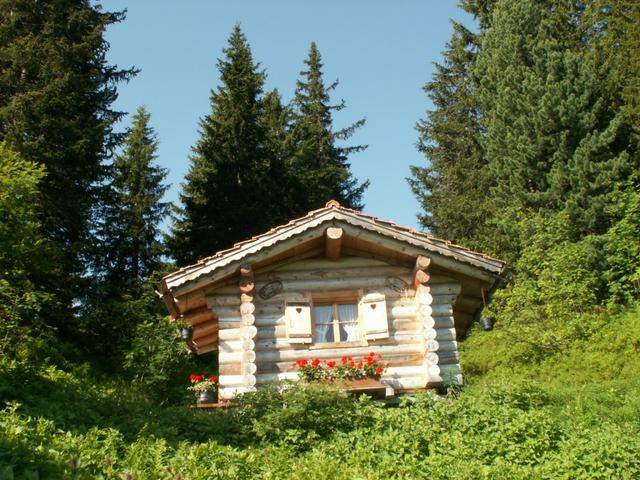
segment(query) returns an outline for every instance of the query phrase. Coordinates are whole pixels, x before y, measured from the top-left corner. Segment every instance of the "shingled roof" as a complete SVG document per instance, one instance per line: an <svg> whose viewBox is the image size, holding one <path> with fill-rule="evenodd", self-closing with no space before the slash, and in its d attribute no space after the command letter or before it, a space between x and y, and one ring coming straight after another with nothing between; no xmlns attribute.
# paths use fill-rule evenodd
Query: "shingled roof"
<svg viewBox="0 0 640 480"><path fill-rule="evenodd" d="M191 283L201 284L202 280L215 281L216 272L224 271L228 273L228 268L252 260L258 255L268 253L271 247L327 224L333 224L377 234L433 254L442 259L449 259L468 266L474 271L486 273L486 278L496 279L505 267L505 262L413 229L401 226L393 222L340 206L338 202L331 200L325 207L310 212L304 216L293 220L247 240L237 243L230 248L218 252L211 256L203 258L194 264L180 269L164 277L161 283L161 289L165 291L181 290Z"/></svg>

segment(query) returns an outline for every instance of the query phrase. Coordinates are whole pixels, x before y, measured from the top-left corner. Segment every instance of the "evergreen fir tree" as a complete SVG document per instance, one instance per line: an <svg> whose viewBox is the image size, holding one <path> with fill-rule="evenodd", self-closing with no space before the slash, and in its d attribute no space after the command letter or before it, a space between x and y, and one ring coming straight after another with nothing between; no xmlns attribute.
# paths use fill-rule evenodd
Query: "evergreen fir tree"
<svg viewBox="0 0 640 480"><path fill-rule="evenodd" d="M292 166L297 178L297 186L294 192L296 205L300 214L323 206L330 199L337 199L343 206L356 209L362 209L362 196L368 184L368 180L360 184L349 172L348 156L367 147L361 145L346 147L337 146L338 142L348 139L366 121L360 120L348 127L337 131L333 130L332 112L342 110L345 106L344 101L336 105L330 105L330 94L338 85L337 81L328 86L324 85L321 57L314 41L310 47L309 55L305 62L307 70L301 72L302 78L298 82L292 105L293 109L292 138L294 145L294 155Z"/></svg>
<svg viewBox="0 0 640 480"><path fill-rule="evenodd" d="M623 133L620 116L609 108L601 95L601 87L585 49L584 40L579 22L580 11L570 2L543 2L524 0L520 2L501 1L497 3L493 12L491 27L486 33L478 59L478 75L481 80L480 96L486 131L484 142L486 158L497 184L491 193L499 209L503 224L513 224L514 218L508 212L518 213L530 209L543 214L564 211L571 217L575 238L591 233L603 233L611 223L606 211L615 190L629 174L629 156L621 139Z"/></svg>
<svg viewBox="0 0 640 480"><path fill-rule="evenodd" d="M137 292L142 284L160 265L164 247L161 240L160 225L169 212L169 204L161 201L168 187L164 182L168 171L155 164L158 141L153 128L149 125L150 115L142 105L133 117L132 126L124 142L124 151L114 159L111 186L111 201L105 207L105 214L101 232L104 263L102 268L106 282L119 288Z"/></svg>
<svg viewBox="0 0 640 480"><path fill-rule="evenodd" d="M96 222L97 251L94 257L93 274L81 303L81 315L77 318L84 342L94 354L108 358L103 367L118 368L122 353L127 351L137 324L147 318L155 314L152 308L139 309L143 303L140 299L148 297L151 276L163 267L162 260L164 249L160 227L169 210L169 204L161 201L168 187L164 182L168 171L155 164L158 142L153 128L149 125L150 115L142 105L133 116L132 125L125 138L121 153L115 157L110 173L103 204Z"/></svg>
<svg viewBox="0 0 640 480"><path fill-rule="evenodd" d="M103 36L106 27L123 19L123 14L103 12L87 0L62 0L54 2L37 2L26 0L0 0L0 139L25 159L46 166L47 175L40 184L40 215L45 237L51 240L52 263L59 266L58 272L44 288L57 296L62 305L70 309L73 297L79 293L79 278L84 268L81 261L88 245L90 213L97 202L100 192L97 186L103 178L103 162L120 140L111 128L120 115L109 108L116 97L116 84L131 77L135 72L108 65L106 58L108 45ZM69 315L68 310L57 313L57 326L63 326ZM51 309L46 315L56 316Z"/></svg>
<svg viewBox="0 0 640 480"><path fill-rule="evenodd" d="M272 198L269 210L271 219L271 226L280 225L299 215L300 211L295 202L296 177L291 165L293 153L292 137L290 133L292 114L289 106L283 105L281 97L278 91L275 89L266 93L262 99L262 109L260 120L265 136L265 153L269 170L268 177L269 184L268 188Z"/></svg>
<svg viewBox="0 0 640 480"><path fill-rule="evenodd" d="M211 113L200 121L200 137L193 149L190 168L180 197L183 205L174 223L169 243L171 253L179 264L186 264L230 246L255 234L267 230L273 223L274 213L273 200L275 193L269 189L273 181L270 177L270 160L266 146L266 135L261 116L263 108L261 97L265 74L253 60L249 45L237 24L230 37L228 46L224 51L225 56L217 62L222 84L211 94Z"/></svg>
<svg viewBox="0 0 640 480"><path fill-rule="evenodd" d="M589 44L588 52L595 67L596 74L603 86L601 91L606 103L612 111L620 112L624 123L623 128L628 136L626 140L635 170L640 170L640 49L636 47L640 44L640 3L634 0L592 0L585 9L583 30L589 32L588 38Z"/></svg>
<svg viewBox="0 0 640 480"><path fill-rule="evenodd" d="M486 232L485 222L489 209L487 201L491 177L487 174L486 165L481 145L481 131L478 102L476 95L476 83L471 73L477 53L477 36L459 23L454 23L452 37L445 50L443 64L437 64L433 79L423 87L435 108L428 112L425 120L418 122L417 129L420 133L419 148L425 155L428 163L426 167L411 166L412 177L409 182L414 193L420 201L424 212L419 218L422 226L437 235L473 248L490 250L490 237Z"/></svg>

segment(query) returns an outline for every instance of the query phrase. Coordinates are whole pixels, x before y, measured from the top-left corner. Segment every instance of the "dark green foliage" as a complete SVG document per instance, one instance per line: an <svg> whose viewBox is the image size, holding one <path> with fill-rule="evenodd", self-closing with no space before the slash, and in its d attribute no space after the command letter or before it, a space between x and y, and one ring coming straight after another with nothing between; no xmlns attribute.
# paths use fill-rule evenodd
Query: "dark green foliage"
<svg viewBox="0 0 640 480"><path fill-rule="evenodd" d="M435 108L427 113L427 119L418 122L417 128L420 133L419 148L424 154L428 162L426 167L411 166L412 177L409 182L414 193L419 199L424 212L419 218L422 226L442 238L480 249L491 249L486 219L489 214L488 192L492 182L480 142L481 129L480 114L476 92L477 86L471 71L477 54L477 36L459 23L453 23L454 31L444 53L444 63L435 65L436 69L433 79L423 87Z"/></svg>
<svg viewBox="0 0 640 480"><path fill-rule="evenodd" d="M422 149L430 162L426 168L413 168L412 188L423 204L422 224L434 233L510 261L510 287L498 293L492 310L505 322L514 321L534 329L539 321L552 336L570 334L558 323L579 311L588 311L607 302L627 302L638 296L635 222L632 211L638 190L637 173L640 163L637 108L639 72L635 66L636 49L631 47L638 35L640 8L626 1L595 1L579 4L569 2L507 1L490 2L469 0L460 5L479 19L480 29L476 35L456 24L443 62L425 88L435 107L419 125Z"/></svg>
<svg viewBox="0 0 640 480"><path fill-rule="evenodd" d="M291 385L279 391L277 387L266 387L254 394L245 395L241 400L238 410L233 412L247 435L255 435L257 440L268 444L285 446L290 449L299 450L308 450L319 440L329 438L335 432L352 430L358 427L358 423L365 423L367 415L358 415L358 404L334 387L319 385Z"/></svg>
<svg viewBox="0 0 640 480"><path fill-rule="evenodd" d="M224 51L225 57L217 61L222 86L211 92L211 113L200 121L200 137L193 149L191 164L181 195L183 206L174 224L169 244L172 254L179 264L191 263L201 257L208 255L271 228L277 203L271 202L274 192L270 188L277 179L270 176L272 168L276 172L281 169L279 156L274 155L278 163L272 164L273 157L267 146L267 134L262 118L263 107L261 97L265 75L254 62L249 45L237 24L229 39L229 45ZM278 100L273 93L269 100L270 114L275 116L273 103ZM274 141L274 131L269 131L270 140Z"/></svg>
<svg viewBox="0 0 640 480"><path fill-rule="evenodd" d="M322 77L320 55L313 43L308 61L309 70L301 73L305 78L299 81L291 106L283 106L279 93L275 90L263 94L264 73L253 60L249 44L237 25L224 52L225 57L217 62L222 85L211 93L211 113L200 121L201 136L193 150L190 167L181 195L182 206L174 222L169 242L170 251L179 264L186 264L214 253L324 205L330 199L336 199L346 207L362 208L361 198L367 183L360 185L351 175L347 161L349 154L362 150L364 146L342 147L336 143L348 139L364 120L339 131L332 131L332 111L344 109L344 104L330 105L329 94L338 83L325 87Z"/></svg>
<svg viewBox="0 0 640 480"><path fill-rule="evenodd" d="M477 74L481 81L479 93L486 131L483 141L490 170L495 179L492 195L501 223L511 223L513 219L509 212L530 208L545 215L563 211L567 213L572 226L571 239L577 239L584 235L604 233L611 224L607 209L613 202L615 192L633 170L622 116L603 100L602 88L581 37L581 24L567 20L580 14L568 3L552 8L539 2L499 2L494 9L491 28L485 34L477 62Z"/></svg>
<svg viewBox="0 0 640 480"><path fill-rule="evenodd" d="M110 191L100 219L99 232L99 262L96 266L96 273L116 291L138 293L142 282L161 266L161 259L164 249L161 239L160 225L169 212L169 204L161 201L168 187L164 182L168 171L155 164L158 141L153 128L149 125L150 115L142 105L134 115L131 128L125 140L122 153L116 156L111 168Z"/></svg>
<svg viewBox="0 0 640 480"><path fill-rule="evenodd" d="M73 296L78 293L78 277L84 270L80 261L88 243L90 214L99 196L98 182L103 178L103 163L117 143L118 137L112 130L112 125L121 115L109 108L116 97L116 83L131 78L135 71L122 70L107 64L106 55L108 45L102 36L106 27L123 19L123 14L103 12L86 0L62 0L54 2L36 2L24 0L1 0L0 5L0 139L27 160L45 165L47 173L40 186L41 191L39 213L45 237L51 241L50 259L58 268L43 288L56 294L58 303L67 309L57 313L53 307L42 313L63 330L68 330L68 313Z"/></svg>
<svg viewBox="0 0 640 480"><path fill-rule="evenodd" d="M308 69L301 72L302 79L298 80L295 95L292 101L293 117L291 134L294 147L293 161L291 165L297 184L293 193L299 214L322 207L329 199L336 199L344 207L358 209L362 208L362 196L368 184L368 180L361 184L350 174L348 159L350 154L364 150L366 146L361 145L344 147L337 144L351 137L354 132L364 124L364 118L340 130L334 131L333 126L332 112L342 110L345 106L344 101L336 105L330 104L330 93L337 87L338 81L326 86L323 79L321 57L315 42L311 42L308 58L304 61Z"/></svg>
<svg viewBox="0 0 640 480"><path fill-rule="evenodd" d="M78 325L85 349L110 359L102 365L114 367L122 365L122 356L128 351L135 331L140 323L146 323L162 313L160 301L156 298L150 278L161 269L167 269L161 258L164 251L160 226L169 209L169 205L160 200L168 187L162 183L168 171L155 165L157 141L154 131L149 125L150 115L141 106L134 116L132 126L125 140L121 154L117 155L110 169L110 177L95 228L97 241L90 284L84 295Z"/></svg>
<svg viewBox="0 0 640 480"><path fill-rule="evenodd" d="M173 338L166 337L170 331L163 327L167 311L155 292L155 285L171 266L163 264L163 268L155 272L142 283L132 286L113 286L106 282L97 281L87 296L87 301L83 306L78 321L81 344L78 348L99 368L105 371L121 371L124 364L130 361L126 359L132 356L139 358L133 362L138 366L147 363L147 369L157 366L164 362L174 366L172 355L179 355L184 352L180 345L171 346ZM140 359L140 355L144 355L144 338L152 324L157 325L157 337L153 341L158 343L156 353L164 358L156 358L153 362L148 358ZM177 329L173 326L173 334L177 336Z"/></svg>
<svg viewBox="0 0 640 480"><path fill-rule="evenodd" d="M127 372L149 397L157 401L174 401L184 400L186 389L186 381L188 374L189 362L186 357L190 355L183 340L177 336L177 325L169 321L167 317L155 317L143 316L135 326L132 339L125 353L124 366Z"/></svg>

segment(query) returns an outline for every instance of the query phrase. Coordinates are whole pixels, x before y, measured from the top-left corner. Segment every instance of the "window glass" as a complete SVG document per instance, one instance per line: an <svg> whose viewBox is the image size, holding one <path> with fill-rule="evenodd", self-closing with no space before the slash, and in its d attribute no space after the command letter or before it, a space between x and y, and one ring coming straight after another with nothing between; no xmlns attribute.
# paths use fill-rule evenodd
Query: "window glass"
<svg viewBox="0 0 640 480"><path fill-rule="evenodd" d="M349 342L358 340L358 309L356 303L323 303L314 305L314 321L315 325L314 340L317 343Z"/></svg>
<svg viewBox="0 0 640 480"><path fill-rule="evenodd" d="M357 304L339 304L338 306L339 325L340 341L358 341L357 316Z"/></svg>
<svg viewBox="0 0 640 480"><path fill-rule="evenodd" d="M334 342L333 313L333 305L317 305L314 307L315 323L315 341L321 343Z"/></svg>

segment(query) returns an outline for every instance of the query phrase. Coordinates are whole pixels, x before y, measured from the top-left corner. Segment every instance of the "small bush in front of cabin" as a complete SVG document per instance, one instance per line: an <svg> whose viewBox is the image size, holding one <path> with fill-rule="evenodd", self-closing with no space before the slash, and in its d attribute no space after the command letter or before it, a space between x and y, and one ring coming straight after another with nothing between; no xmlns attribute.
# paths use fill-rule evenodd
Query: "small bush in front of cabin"
<svg viewBox="0 0 640 480"><path fill-rule="evenodd" d="M185 402L187 397L186 392L189 368L192 361L189 357L184 341L178 338L176 325L171 323L166 317L158 317L151 319L147 318L139 322L135 328L130 349L125 356L124 367L136 384L140 386L152 400L158 401Z"/></svg>
<svg viewBox="0 0 640 480"><path fill-rule="evenodd" d="M287 445L298 450L306 450L319 440L328 438L336 432L351 430L369 422L371 419L367 400L356 402L337 388L329 385L308 385L296 383L277 386L263 387L256 392L243 395L239 400L239 405L230 413L243 428L246 435L253 436L265 444Z"/></svg>

